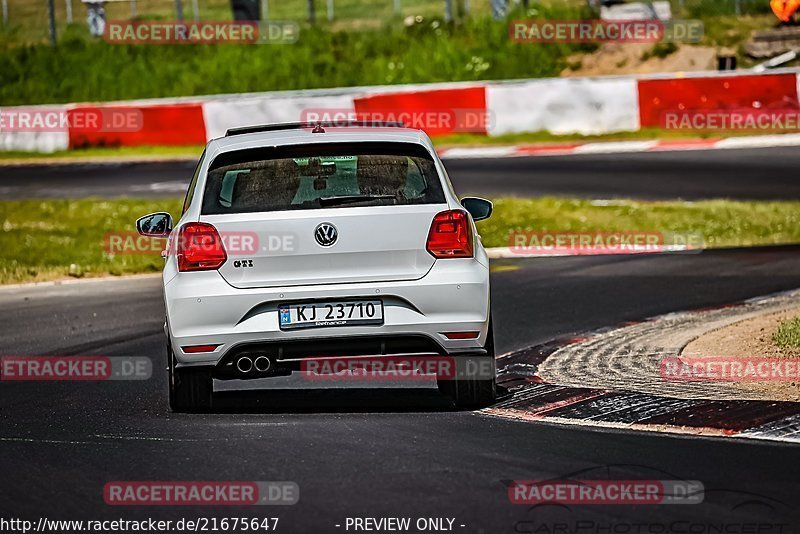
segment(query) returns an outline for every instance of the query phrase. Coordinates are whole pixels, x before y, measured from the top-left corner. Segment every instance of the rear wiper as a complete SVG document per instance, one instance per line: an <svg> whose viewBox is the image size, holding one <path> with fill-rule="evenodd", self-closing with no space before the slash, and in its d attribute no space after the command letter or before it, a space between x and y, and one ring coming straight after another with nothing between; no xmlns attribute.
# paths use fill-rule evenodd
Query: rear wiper
<svg viewBox="0 0 800 534"><path fill-rule="evenodd" d="M374 200L385 199L394 199L395 195L344 195L340 196L319 197L319 202L321 206L329 206L338 204L351 203Z"/></svg>

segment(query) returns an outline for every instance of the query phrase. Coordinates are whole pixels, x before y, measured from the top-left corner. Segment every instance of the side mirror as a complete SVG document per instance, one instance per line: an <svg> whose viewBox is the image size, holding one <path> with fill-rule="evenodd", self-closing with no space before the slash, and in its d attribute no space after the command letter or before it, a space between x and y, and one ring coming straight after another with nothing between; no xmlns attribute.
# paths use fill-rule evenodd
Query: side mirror
<svg viewBox="0 0 800 534"><path fill-rule="evenodd" d="M139 234L150 237L160 237L164 238L169 236L173 228L173 221L171 215L165 212L158 212L141 217L136 222L136 227Z"/></svg>
<svg viewBox="0 0 800 534"><path fill-rule="evenodd" d="M474 221L478 221L486 219L491 216L493 209L493 205L490 201L476 197L466 197L461 200L462 206L470 213Z"/></svg>

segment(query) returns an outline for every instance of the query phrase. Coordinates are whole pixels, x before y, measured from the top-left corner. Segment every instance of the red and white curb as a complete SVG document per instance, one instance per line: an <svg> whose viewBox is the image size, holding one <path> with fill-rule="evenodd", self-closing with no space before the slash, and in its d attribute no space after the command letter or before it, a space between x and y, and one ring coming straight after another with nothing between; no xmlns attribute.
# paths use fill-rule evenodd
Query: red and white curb
<svg viewBox="0 0 800 534"><path fill-rule="evenodd" d="M738 137L703 139L632 141L549 144L539 144L508 146L470 147L456 147L439 150L439 156L443 159L487 159L515 157L581 155L627 153L685 151L760 148L800 146L800 134L781 134L777 135L746 136Z"/></svg>
<svg viewBox="0 0 800 534"><path fill-rule="evenodd" d="M498 356L498 383L512 394L478 413L526 422L544 422L573 425L708 436L745 438L763 440L800 443L800 403L787 401L755 400L744 398L717 398L711 395L688 395L672 396L649 391L633 391L612 383L607 386L589 382L558 384L546 382L546 368L553 356L593 342L593 351L603 351L600 342L604 339L612 339L625 329L646 328L649 324L657 329L675 319L675 313L555 340L546 343ZM685 319L695 315L697 321L704 321L708 313L746 313L754 308L769 307L797 298L799 289L747 300L731 305L681 312ZM616 361L609 355L609 362Z"/></svg>
<svg viewBox="0 0 800 534"><path fill-rule="evenodd" d="M781 134L779 135L768 135L705 139L630 141L618 141L579 143L548 143L507 146L457 147L437 149L439 157L444 160L473 159L495 159L540 156L556 156L684 151L762 148L800 146L800 134ZM0 166L43 165L60 165L95 163L155 163L196 161L196 157L187 155L163 156L152 156L146 155L113 157L103 156L90 157L24 158L0 159Z"/></svg>

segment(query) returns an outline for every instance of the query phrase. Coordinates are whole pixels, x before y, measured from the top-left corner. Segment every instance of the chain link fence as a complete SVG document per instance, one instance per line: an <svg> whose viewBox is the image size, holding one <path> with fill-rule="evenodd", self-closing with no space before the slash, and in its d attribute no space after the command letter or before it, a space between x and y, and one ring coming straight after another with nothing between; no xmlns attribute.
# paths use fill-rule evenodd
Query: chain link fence
<svg viewBox="0 0 800 534"><path fill-rule="evenodd" d="M695 18L700 18L713 16L732 15L749 15L768 14L772 12L768 0L718 0L714 1L704 0L672 0L673 9L679 9L690 17Z"/></svg>
<svg viewBox="0 0 800 534"><path fill-rule="evenodd" d="M494 16L501 19L503 10L524 14L526 6L529 13L535 13L540 6L558 6L578 8L587 5L588 0L236 0L253 5L252 9L260 11L261 19L282 20L328 24L332 29L377 30L391 20L406 20L410 17L453 19ZM45 40L49 38L48 2L52 2L56 29L59 36L70 24L86 29L89 11L83 0L0 0L2 4L2 24L0 34L10 40L31 42ZM180 15L186 20L226 21L235 18L231 0L106 0L103 4L106 20L175 20ZM728 15L753 15L770 13L769 0L670 0L673 17L698 18Z"/></svg>

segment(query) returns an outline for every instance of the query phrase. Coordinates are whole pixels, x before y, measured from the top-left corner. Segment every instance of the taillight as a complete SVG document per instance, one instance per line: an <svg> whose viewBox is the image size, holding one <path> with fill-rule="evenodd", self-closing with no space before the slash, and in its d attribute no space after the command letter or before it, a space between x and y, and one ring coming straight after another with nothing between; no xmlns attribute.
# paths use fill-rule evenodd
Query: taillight
<svg viewBox="0 0 800 534"><path fill-rule="evenodd" d="M443 332L444 336L448 339L454 340L471 339L476 339L479 335L479 331L467 331L465 332Z"/></svg>
<svg viewBox="0 0 800 534"><path fill-rule="evenodd" d="M177 244L177 254L178 268L180 272L212 270L217 269L225 263L227 256L221 237L213 225L205 223L193 222L185 225L181 228Z"/></svg>
<svg viewBox="0 0 800 534"><path fill-rule="evenodd" d="M462 210L450 210L439 213L434 218L429 233L426 248L435 258L464 258L473 256L473 237L467 213Z"/></svg>
<svg viewBox="0 0 800 534"><path fill-rule="evenodd" d="M220 346L219 344L211 344L207 345L181 346L183 352L192 354L197 353L202 353L213 352L216 348Z"/></svg>

